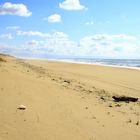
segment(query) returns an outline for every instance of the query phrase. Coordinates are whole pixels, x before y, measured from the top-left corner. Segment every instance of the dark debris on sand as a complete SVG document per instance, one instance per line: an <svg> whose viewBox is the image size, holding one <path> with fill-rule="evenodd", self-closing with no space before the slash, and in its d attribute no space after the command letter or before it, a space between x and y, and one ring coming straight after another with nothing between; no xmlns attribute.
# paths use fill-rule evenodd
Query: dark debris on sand
<svg viewBox="0 0 140 140"><path fill-rule="evenodd" d="M0 62L6 62L6 60L4 60L4 59L0 57Z"/></svg>
<svg viewBox="0 0 140 140"><path fill-rule="evenodd" d="M125 103L133 102L137 102L138 100L138 98L126 96L112 96L112 98L113 98L115 102L127 102Z"/></svg>

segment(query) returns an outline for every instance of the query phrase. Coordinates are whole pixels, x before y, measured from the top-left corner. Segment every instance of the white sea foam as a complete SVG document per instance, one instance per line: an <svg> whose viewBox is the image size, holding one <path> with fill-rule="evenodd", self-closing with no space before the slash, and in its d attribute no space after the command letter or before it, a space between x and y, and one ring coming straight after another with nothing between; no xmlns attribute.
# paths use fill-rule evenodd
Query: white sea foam
<svg viewBox="0 0 140 140"><path fill-rule="evenodd" d="M140 70L140 59L82 59L84 58L80 59L79 58L77 59L50 59L48 60L63 62L73 63L82 64L97 65L105 66L114 67L124 68L131 69L135 69Z"/></svg>

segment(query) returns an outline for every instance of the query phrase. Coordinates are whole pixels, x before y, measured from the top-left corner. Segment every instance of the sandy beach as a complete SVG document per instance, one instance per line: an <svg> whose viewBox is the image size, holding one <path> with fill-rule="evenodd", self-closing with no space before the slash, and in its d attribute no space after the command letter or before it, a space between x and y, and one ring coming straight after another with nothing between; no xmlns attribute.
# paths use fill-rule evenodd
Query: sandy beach
<svg viewBox="0 0 140 140"><path fill-rule="evenodd" d="M140 140L140 99L136 102L115 102L112 97L115 95L122 95L140 98L140 70L137 70L125 68L119 68L103 66L93 65L79 64L60 62L40 60L27 60L19 59L10 56L0 55L0 129L0 140ZM25 109L18 109L21 105L25 106Z"/></svg>

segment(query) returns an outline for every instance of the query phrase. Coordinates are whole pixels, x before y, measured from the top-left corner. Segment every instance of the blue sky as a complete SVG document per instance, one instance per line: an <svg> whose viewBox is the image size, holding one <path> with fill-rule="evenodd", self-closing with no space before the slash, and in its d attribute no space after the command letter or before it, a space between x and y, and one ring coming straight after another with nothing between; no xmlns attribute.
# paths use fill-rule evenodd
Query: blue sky
<svg viewBox="0 0 140 140"><path fill-rule="evenodd" d="M139 9L140 1L138 0L72 0L23 0L8 0L10 1L0 0L0 52L15 55L21 57L32 57L36 58L53 57L81 57L104 58L140 58L140 29L139 31L140 20L139 16L140 12L140 7Z"/></svg>

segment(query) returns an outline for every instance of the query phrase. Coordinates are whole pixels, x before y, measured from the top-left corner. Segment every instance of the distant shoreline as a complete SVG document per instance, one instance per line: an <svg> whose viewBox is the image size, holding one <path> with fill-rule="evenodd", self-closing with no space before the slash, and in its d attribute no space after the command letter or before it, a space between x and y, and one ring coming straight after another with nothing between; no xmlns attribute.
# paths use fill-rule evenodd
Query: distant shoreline
<svg viewBox="0 0 140 140"><path fill-rule="evenodd" d="M93 65L104 66L118 68L130 69L134 70L132 69L136 70L140 70L140 67L132 66L122 65L112 64L108 64L101 62L103 61L99 62L93 62L79 61L76 60L87 60L90 58L86 59L88 58L83 59L85 58L33 58L21 57L21 58L19 57L7 54L4 54L0 53L0 55L7 56L15 57L19 59L30 60L35 60L50 61L62 62L69 63L80 64L89 65ZM94 58L96 59L91 58L90 60L133 60L131 61L135 60L139 60L139 64L140 63L140 59L98 59Z"/></svg>
<svg viewBox="0 0 140 140"><path fill-rule="evenodd" d="M49 61L53 61L60 62L69 63L78 64L91 65L104 66L110 67L119 68L129 69L140 70L140 67L136 67L124 66L115 65L107 64L96 63L92 62L94 63L85 62L81 62L69 60L63 59L37 59L39 60L43 60L46 61L44 60Z"/></svg>

